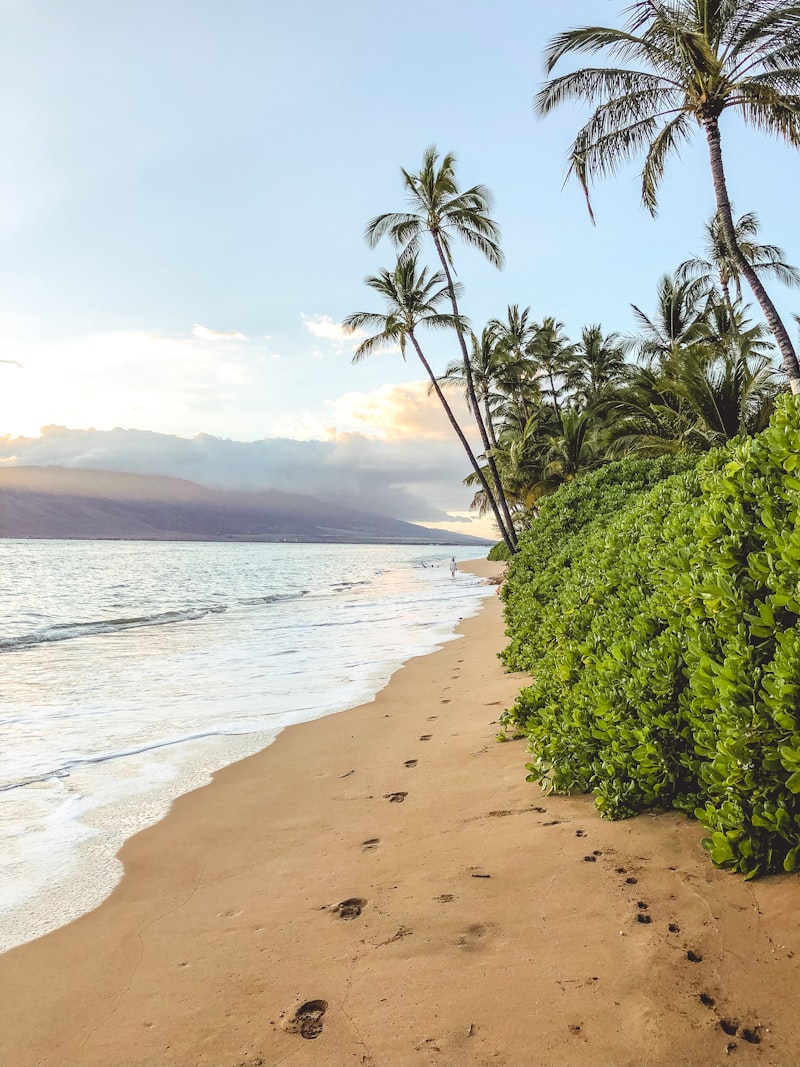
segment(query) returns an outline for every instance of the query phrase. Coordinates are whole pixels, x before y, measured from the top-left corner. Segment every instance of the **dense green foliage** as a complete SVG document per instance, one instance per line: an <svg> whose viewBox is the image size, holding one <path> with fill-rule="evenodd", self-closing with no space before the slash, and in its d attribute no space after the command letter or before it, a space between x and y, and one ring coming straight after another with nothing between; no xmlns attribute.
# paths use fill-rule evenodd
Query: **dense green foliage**
<svg viewBox="0 0 800 1067"><path fill-rule="evenodd" d="M532 753L529 777L556 791L593 790L603 816L626 817L645 808L673 807L696 815L709 833L705 842L715 862L748 875L797 866L800 849L800 551L800 407L795 399L785 398L766 431L717 450L683 473L627 461L585 478L547 500L511 567L506 594L511 642L504 658L510 667L530 670L534 678L505 719L529 734Z"/></svg>
<svg viewBox="0 0 800 1067"><path fill-rule="evenodd" d="M505 542L501 541L494 545L489 551L487 558L488 561L497 562L507 561L512 557Z"/></svg>
<svg viewBox="0 0 800 1067"><path fill-rule="evenodd" d="M567 483L553 495L540 500L538 517L521 544L521 550L514 559L506 589L506 616L510 641L502 656L506 666L513 670L532 670L552 643L545 622L555 602L564 591L566 577L572 573L574 558L580 557L592 533L601 540L613 517L632 505L641 494L671 475L693 469L698 462L699 456L687 454L650 460L630 458L610 464L577 480Z"/></svg>

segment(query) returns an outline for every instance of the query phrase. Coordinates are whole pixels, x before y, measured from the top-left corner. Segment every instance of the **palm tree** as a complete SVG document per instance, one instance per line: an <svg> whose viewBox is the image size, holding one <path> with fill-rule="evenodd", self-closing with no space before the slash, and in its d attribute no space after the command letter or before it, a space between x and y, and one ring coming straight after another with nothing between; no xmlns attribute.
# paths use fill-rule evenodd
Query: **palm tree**
<svg viewBox="0 0 800 1067"><path fill-rule="evenodd" d="M532 340L528 344L527 352L533 362L540 379L546 379L550 389L542 389L544 393L549 394L557 415L562 416L558 398L563 391L563 384L557 384L556 379L565 377L570 365L574 349L564 332L564 324L555 320L552 316L547 316L538 324L534 324Z"/></svg>
<svg viewBox="0 0 800 1067"><path fill-rule="evenodd" d="M482 408L482 415L494 454L497 447L497 437L493 409L499 399L495 389L497 380L502 368L502 356L494 340L493 332L485 326L479 338L474 332L470 332L471 352L471 368L476 397ZM468 407L470 403L464 366L462 359L449 362L438 382L443 386L451 385L462 388L466 395Z"/></svg>
<svg viewBox="0 0 800 1067"><path fill-rule="evenodd" d="M741 331L732 328L725 336L712 336L684 345L647 366L632 369L628 384L608 397L603 406L609 417L609 450L615 456L629 452L651 456L683 451L705 451L741 434L755 434L765 427L782 386L771 357L771 346L765 348L762 325L748 328L742 312L737 309L737 322L741 324Z"/></svg>
<svg viewBox="0 0 800 1067"><path fill-rule="evenodd" d="M409 341L424 368L448 419L488 496L494 502L488 483L420 345L416 333L418 327L451 329L455 327L454 315L440 311L441 304L449 299L453 287L442 272L428 273L427 267L418 272L416 254L399 259L393 272L382 268L379 274L365 279L365 283L385 301L385 312L357 312L345 318L343 326L351 332L366 326L378 330L360 344L353 355L353 363L359 362L379 348L398 346L404 359ZM514 550L495 502L493 510L500 531L510 551Z"/></svg>
<svg viewBox="0 0 800 1067"><path fill-rule="evenodd" d="M491 319L487 328L491 333L497 346L499 363L497 379L506 394L513 398L526 423L532 413L532 404L538 393L535 368L529 354L528 348L535 334L535 325L530 320L530 307L520 310L518 304L508 305L505 320Z"/></svg>
<svg viewBox="0 0 800 1067"><path fill-rule="evenodd" d="M706 316L708 307L708 291L702 279L682 280L677 276L664 274L658 282L656 314L652 319L636 305L631 305L640 333L627 340L628 346L635 347L639 358L645 361L660 361L675 353L683 346L699 339L707 334Z"/></svg>
<svg viewBox="0 0 800 1067"><path fill-rule="evenodd" d="M425 150L421 170L415 174L401 168L410 211L384 214L376 217L366 226L365 237L373 248L384 236L388 236L395 246L403 250L402 257L417 254L423 234L430 234L446 279L455 328L460 346L471 409L474 414L494 483L493 491L504 517L500 527L516 546L514 526L476 394L467 342L458 307L456 287L454 283L453 244L456 238L476 249L498 268L503 265L503 255L499 245L499 229L490 216L491 195L483 185L476 185L465 191L460 191L455 174L456 157L450 152L440 160L435 145Z"/></svg>
<svg viewBox="0 0 800 1067"><path fill-rule="evenodd" d="M724 171L719 123L723 110L736 109L746 122L797 147L800 141L800 7L796 0L635 0L628 9L629 19L624 29L590 26L566 31L550 41L545 58L548 76L562 57L574 52L603 53L626 66L583 69L550 79L536 97L536 111L544 116L566 100L579 100L598 105L570 148L570 172L578 178L587 196L592 177L611 173L641 150L645 151L641 193L645 205L655 216L658 188L668 157L690 134L694 121L701 127L706 138L720 227L737 269L746 278L777 341L793 393L800 392L800 366L787 331L754 268L738 245ZM645 70L630 69L632 63L641 63Z"/></svg>
<svg viewBox="0 0 800 1067"><path fill-rule="evenodd" d="M679 278L698 279L711 288L719 281L725 302L731 311L733 304L730 292L731 283L735 286L736 300L742 301L741 272L725 240L719 216L716 212L705 225L705 256L690 258L678 266L676 274ZM770 276L788 286L800 286L800 271L783 261L784 251L776 246L756 243L755 239L758 233L758 217L752 212L742 216L734 223L737 246L759 276Z"/></svg>
<svg viewBox="0 0 800 1067"><path fill-rule="evenodd" d="M572 393L574 399L584 408L593 404L611 389L621 384L625 379L629 366L626 362L621 338L615 332L604 336L601 325L595 324L583 328L580 341L573 346L572 355L565 377L566 386Z"/></svg>

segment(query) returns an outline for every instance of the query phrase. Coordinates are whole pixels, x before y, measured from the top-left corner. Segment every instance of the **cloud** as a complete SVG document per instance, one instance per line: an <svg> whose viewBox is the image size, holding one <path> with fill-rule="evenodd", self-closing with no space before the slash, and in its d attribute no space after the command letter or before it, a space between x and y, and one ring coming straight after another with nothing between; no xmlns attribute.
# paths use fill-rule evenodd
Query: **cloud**
<svg viewBox="0 0 800 1067"><path fill-rule="evenodd" d="M38 437L0 436L0 465L54 465L181 477L210 487L244 490L272 489L313 495L362 510L380 513L409 521L474 529L477 534L485 530L467 514L471 492L460 485L467 465L457 441L410 438L394 441L383 441L354 432L337 434L333 440L294 440L274 437L246 443L201 433L191 438L134 429L84 430L52 425L44 427Z"/></svg>
<svg viewBox="0 0 800 1067"><path fill-rule="evenodd" d="M342 323L334 322L328 315L307 315L303 313L301 318L309 332L315 337L332 342L338 351L347 348L356 348L362 338L367 336L365 332L359 329L354 331L347 330Z"/></svg>
<svg viewBox="0 0 800 1067"><path fill-rule="evenodd" d="M443 441L453 439L453 430L437 396L429 391L429 382L419 381L401 385L384 385L370 392L347 392L328 405L333 409L333 421L338 425L352 426L364 433L388 441L396 441L412 438ZM473 424L462 395L449 389L445 396L460 426L468 428Z"/></svg>
<svg viewBox="0 0 800 1067"><path fill-rule="evenodd" d="M21 368L24 366L20 361L16 360L0 359L0 364Z"/></svg>
<svg viewBox="0 0 800 1067"><path fill-rule="evenodd" d="M224 331L217 331L204 326L200 324L195 324L192 328L192 334L199 339L212 342L220 341L241 340L247 340L247 336L235 329Z"/></svg>

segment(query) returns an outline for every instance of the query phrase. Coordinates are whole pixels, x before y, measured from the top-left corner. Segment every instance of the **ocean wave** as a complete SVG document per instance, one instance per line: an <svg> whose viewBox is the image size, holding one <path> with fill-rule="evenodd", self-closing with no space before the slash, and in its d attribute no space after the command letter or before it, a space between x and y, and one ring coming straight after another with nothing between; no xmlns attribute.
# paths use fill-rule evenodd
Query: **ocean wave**
<svg viewBox="0 0 800 1067"><path fill-rule="evenodd" d="M240 599L239 604L246 606L255 606L265 604L269 604L284 601L297 599L308 594L309 590L301 590L297 592L273 594L257 597Z"/></svg>
<svg viewBox="0 0 800 1067"><path fill-rule="evenodd" d="M20 779L0 781L0 793L38 784L55 779L69 778L72 772L82 767L106 763L118 759L145 754L187 743L210 738L232 737L259 732L252 729L244 731L213 729L142 745L75 759L53 768Z"/></svg>
<svg viewBox="0 0 800 1067"><path fill-rule="evenodd" d="M217 614L227 611L227 605L216 604L156 613L147 615L54 624L41 631L9 638L0 638L0 652L15 651L50 643L103 634L114 633L130 629L198 620L210 614Z"/></svg>

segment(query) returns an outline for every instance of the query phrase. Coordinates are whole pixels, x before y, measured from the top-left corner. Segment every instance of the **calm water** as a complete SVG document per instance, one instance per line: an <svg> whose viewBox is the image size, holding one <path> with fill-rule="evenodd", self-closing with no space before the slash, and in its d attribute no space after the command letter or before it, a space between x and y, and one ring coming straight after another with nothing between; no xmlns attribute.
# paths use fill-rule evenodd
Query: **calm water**
<svg viewBox="0 0 800 1067"><path fill-rule="evenodd" d="M490 588L468 575L449 576L448 558L474 559L477 550L445 547L22 541L0 540L0 729L0 950L33 938L96 906L118 882L122 868L113 856L126 837L162 817L175 797L207 781L212 771L268 745L283 727L368 701L404 661L448 641L458 620L474 613Z"/></svg>

